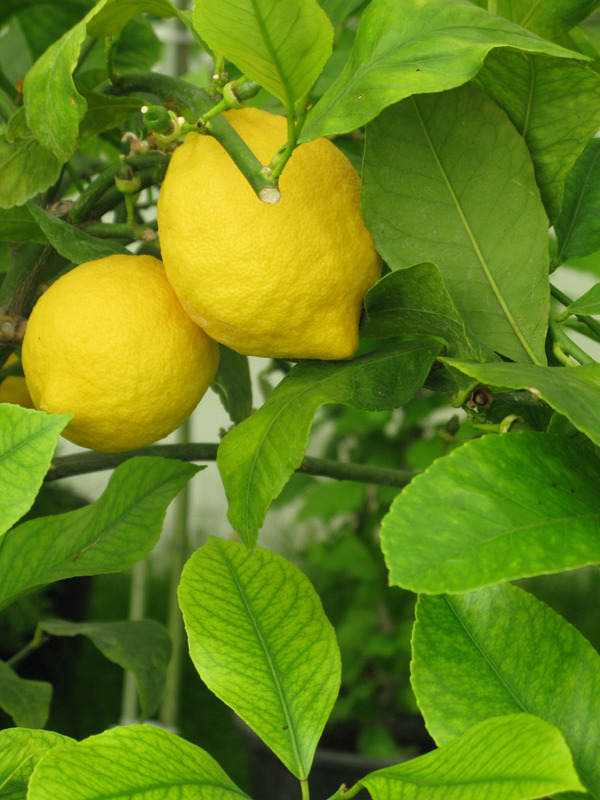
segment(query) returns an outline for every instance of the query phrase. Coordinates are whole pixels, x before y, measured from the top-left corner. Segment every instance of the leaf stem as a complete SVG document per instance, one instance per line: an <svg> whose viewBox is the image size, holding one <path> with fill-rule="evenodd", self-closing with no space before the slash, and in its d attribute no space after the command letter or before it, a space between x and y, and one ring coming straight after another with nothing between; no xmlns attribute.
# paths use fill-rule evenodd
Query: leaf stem
<svg viewBox="0 0 600 800"><path fill-rule="evenodd" d="M108 94L124 95L140 92L146 92L154 95L163 101L178 106L182 114L190 120L194 117L198 120L212 109L214 102L207 92L185 81L156 73L129 73L119 76L114 84L104 84L100 90ZM223 146L261 200L268 203L275 203L281 198L276 182L229 123L221 114L198 128L211 135Z"/></svg>
<svg viewBox="0 0 600 800"><path fill-rule="evenodd" d="M588 316L575 314L576 319L580 322L585 325L595 334L595 338L600 342L600 323ZM550 285L551 295L567 308L573 301L559 289L551 283Z"/></svg>
<svg viewBox="0 0 600 800"><path fill-rule="evenodd" d="M561 326L551 319L550 322L550 329L555 343L561 348L563 352L575 359L581 364L595 364L597 362L568 337ZM560 361L560 356L557 356Z"/></svg>
<svg viewBox="0 0 600 800"><path fill-rule="evenodd" d="M300 780L302 800L310 800L310 794L308 780L306 779L302 779Z"/></svg>
<svg viewBox="0 0 600 800"><path fill-rule="evenodd" d="M6 662L9 667L13 668L23 661L30 653L35 651L47 641L49 637L45 635L43 630L40 624L38 624L35 629L33 636L30 642L26 645Z"/></svg>
<svg viewBox="0 0 600 800"><path fill-rule="evenodd" d="M113 468L134 456L140 455L175 458L186 461L215 461L219 444L213 443L179 444L154 445L136 450L119 453L101 453L93 451L55 458L45 478L47 482L59 479ZM331 478L391 486L402 488L410 482L417 472L391 469L305 456L297 471L306 474Z"/></svg>

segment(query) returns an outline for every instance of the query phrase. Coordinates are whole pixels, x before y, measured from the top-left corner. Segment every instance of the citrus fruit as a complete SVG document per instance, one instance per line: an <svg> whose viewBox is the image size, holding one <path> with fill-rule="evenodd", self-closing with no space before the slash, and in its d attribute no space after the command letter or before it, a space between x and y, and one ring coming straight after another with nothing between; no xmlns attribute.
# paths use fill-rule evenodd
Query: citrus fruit
<svg viewBox="0 0 600 800"><path fill-rule="evenodd" d="M167 276L187 313L214 339L243 354L273 357L333 359L351 357L358 347L358 326L364 294L380 275L382 263L360 213L360 178L348 160L331 142L323 138L298 146L280 176L281 201L272 205L261 202L222 146L212 136L189 133L173 154L160 193L157 214L162 256ZM253 108L226 112L226 117L262 163L267 163L287 138L287 119Z"/></svg>
<svg viewBox="0 0 600 800"><path fill-rule="evenodd" d="M75 414L62 434L78 445L108 452L120 451L140 447L162 438L180 425L193 410L213 379L218 361L218 346L184 312L165 276L162 262L150 256L114 255L78 266L58 279L38 300L28 322L22 349L22 363L29 390L36 408L49 412Z"/></svg>
<svg viewBox="0 0 600 800"><path fill-rule="evenodd" d="M0 403L8 403L17 404L26 408L33 408L33 403L29 394L26 383L25 378L20 376L9 376L0 382ZM13 352L4 365L8 367L19 362L17 356Z"/></svg>

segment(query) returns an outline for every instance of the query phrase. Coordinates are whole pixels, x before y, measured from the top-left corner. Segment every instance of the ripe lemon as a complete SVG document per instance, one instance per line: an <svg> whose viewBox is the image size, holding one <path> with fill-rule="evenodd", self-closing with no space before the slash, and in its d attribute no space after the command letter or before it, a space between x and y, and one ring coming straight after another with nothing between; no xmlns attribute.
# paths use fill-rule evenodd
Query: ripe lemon
<svg viewBox="0 0 600 800"><path fill-rule="evenodd" d="M214 339L243 354L276 357L332 359L352 357L358 346L358 326L364 294L380 275L382 263L361 215L359 194L361 180L348 160L329 140L321 139L298 146L280 177L281 201L271 206L260 201L225 150L213 137L190 133L174 153L161 189L157 213L162 257L169 280L188 314ZM287 138L286 119L254 108L226 112L226 117L262 163L267 163Z"/></svg>
<svg viewBox="0 0 600 800"><path fill-rule="evenodd" d="M218 364L218 346L184 312L165 276L162 262L150 256L114 255L80 265L57 280L38 300L28 322L22 349L22 364L30 393L36 408L49 412L75 414L62 434L78 445L108 452L115 452L144 446L168 434L180 425L194 409L213 379Z"/></svg>
<svg viewBox="0 0 600 800"><path fill-rule="evenodd" d="M0 382L0 403L8 403L17 404L26 408L33 408L34 406L28 391L25 378L18 376L9 376ZM13 353L6 361L5 366L7 367L18 362L17 356Z"/></svg>

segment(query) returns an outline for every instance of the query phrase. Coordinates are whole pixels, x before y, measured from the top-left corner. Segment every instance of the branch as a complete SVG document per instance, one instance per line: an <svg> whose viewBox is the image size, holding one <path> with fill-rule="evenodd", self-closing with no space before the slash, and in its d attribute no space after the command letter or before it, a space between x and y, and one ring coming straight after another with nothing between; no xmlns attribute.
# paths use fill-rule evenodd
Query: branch
<svg viewBox="0 0 600 800"><path fill-rule="evenodd" d="M136 450L117 453L102 453L91 451L79 454L55 458L44 480L48 482L64 478L113 468L134 456L158 456L189 461L216 461L218 447L218 443L191 443L183 444L154 445ZM342 480L349 480L403 488L418 473L410 471L396 470L305 456L297 471L302 473Z"/></svg>

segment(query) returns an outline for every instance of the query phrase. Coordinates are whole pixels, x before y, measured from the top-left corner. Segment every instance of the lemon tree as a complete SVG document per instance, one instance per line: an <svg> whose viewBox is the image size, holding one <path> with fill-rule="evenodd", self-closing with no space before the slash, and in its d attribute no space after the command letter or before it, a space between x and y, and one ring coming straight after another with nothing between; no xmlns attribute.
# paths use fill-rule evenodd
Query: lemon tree
<svg viewBox="0 0 600 800"><path fill-rule="evenodd" d="M0 9L0 603L0 796L35 799L262 797L267 781L252 785L228 708L257 733L303 800L319 795L314 779L319 741L350 718L361 750L389 760L321 791L321 800L358 794L421 800L600 796L598 570L600 404L599 229L600 4L594 0L496 2L480 0L202 0L176 5L169 0L6 0ZM400 753L393 732L396 711L415 713L430 731L429 752ZM215 519L201 471L211 461L229 508ZM210 386L230 418L222 429L203 415ZM107 487L91 502L81 475L106 472ZM198 418L211 429L206 441L193 441ZM87 636L100 652L68 643ZM184 44L169 51L173 31Z"/></svg>

